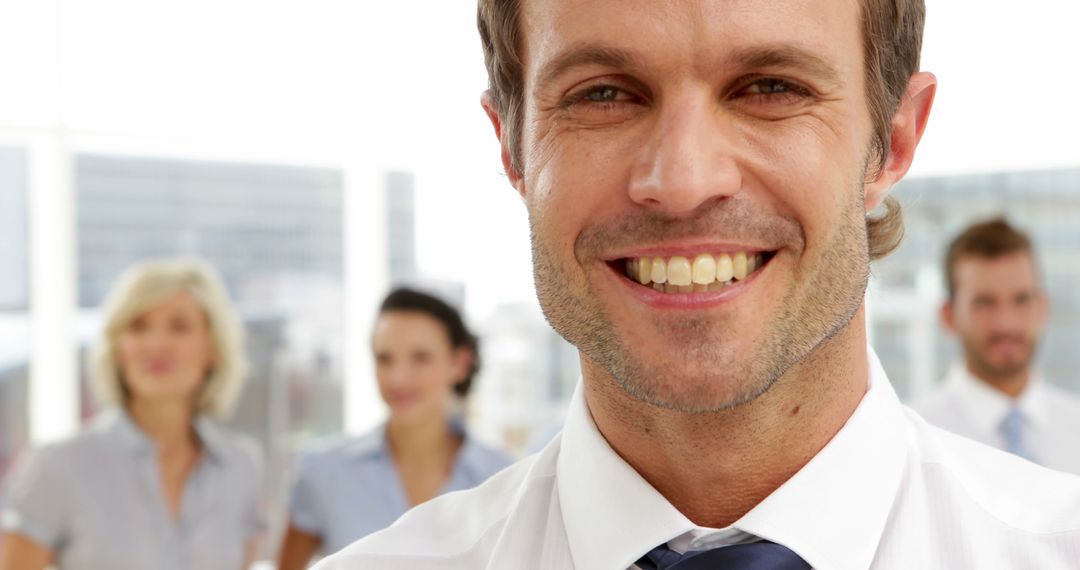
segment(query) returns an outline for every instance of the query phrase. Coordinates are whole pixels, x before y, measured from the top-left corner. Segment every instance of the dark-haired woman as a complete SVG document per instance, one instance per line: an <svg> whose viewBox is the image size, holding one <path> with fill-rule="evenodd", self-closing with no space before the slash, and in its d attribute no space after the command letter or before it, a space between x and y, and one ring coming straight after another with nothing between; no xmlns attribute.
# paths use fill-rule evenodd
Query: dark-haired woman
<svg viewBox="0 0 1080 570"><path fill-rule="evenodd" d="M484 446L467 435L452 409L464 398L479 367L477 339L467 330L458 311L432 295L400 288L389 294L381 305L372 340L379 391L389 408L388 422L364 437L331 443L301 454L296 463L288 529L279 556L279 570L303 569L317 551L329 554L368 534L388 526L408 509L442 493L474 487L509 463L503 454Z"/></svg>

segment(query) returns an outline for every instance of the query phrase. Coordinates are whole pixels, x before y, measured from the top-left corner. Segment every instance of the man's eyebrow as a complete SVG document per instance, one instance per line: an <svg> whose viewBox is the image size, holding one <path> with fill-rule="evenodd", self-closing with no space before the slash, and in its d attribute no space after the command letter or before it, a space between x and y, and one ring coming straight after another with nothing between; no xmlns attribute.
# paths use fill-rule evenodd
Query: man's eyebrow
<svg viewBox="0 0 1080 570"><path fill-rule="evenodd" d="M582 44L566 50L543 65L537 74L537 86L541 87L557 79L562 75L573 68L587 65L596 65L615 68L637 67L638 59L629 51L604 45L592 44Z"/></svg>
<svg viewBox="0 0 1080 570"><path fill-rule="evenodd" d="M744 48L727 54L722 62L724 67L745 70L751 70L765 68L794 68L810 74L819 80L835 86L844 84L836 67L821 57L801 47L783 44ZM593 65L623 69L640 67L640 58L630 51L600 44L584 43L566 50L543 65L537 74L537 86L541 87L555 80L568 71L580 66Z"/></svg>
<svg viewBox="0 0 1080 570"><path fill-rule="evenodd" d="M835 86L844 85L840 73L836 67L821 57L805 49L791 45L777 45L743 49L732 54L727 58L728 64L740 69L751 70L765 68L792 68L800 70L815 77L819 80Z"/></svg>

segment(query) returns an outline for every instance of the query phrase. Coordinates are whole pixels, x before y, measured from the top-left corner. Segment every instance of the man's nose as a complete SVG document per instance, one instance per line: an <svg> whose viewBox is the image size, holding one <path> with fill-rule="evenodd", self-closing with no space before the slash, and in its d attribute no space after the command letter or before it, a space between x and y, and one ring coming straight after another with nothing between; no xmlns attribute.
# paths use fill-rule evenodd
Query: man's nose
<svg viewBox="0 0 1080 570"><path fill-rule="evenodd" d="M732 126L729 121L719 114L714 104L707 97L699 97L692 101L673 102L659 112L652 136L641 153L630 180L629 195L637 203L673 216L689 214L708 201L732 196L738 192L743 182L737 159Z"/></svg>
<svg viewBox="0 0 1080 570"><path fill-rule="evenodd" d="M994 323L996 329L1000 331L1015 334L1023 330L1027 320L1024 310L1009 306L1001 309L996 313Z"/></svg>

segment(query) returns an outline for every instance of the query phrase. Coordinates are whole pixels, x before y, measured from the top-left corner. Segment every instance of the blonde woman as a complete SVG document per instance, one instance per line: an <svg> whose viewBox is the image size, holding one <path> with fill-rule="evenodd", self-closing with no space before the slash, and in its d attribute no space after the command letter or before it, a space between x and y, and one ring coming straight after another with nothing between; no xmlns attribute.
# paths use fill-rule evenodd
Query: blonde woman
<svg viewBox="0 0 1080 570"><path fill-rule="evenodd" d="M242 350L242 328L214 271L200 262L168 259L135 266L122 277L104 305L104 333L92 356L92 381L106 408L85 431L72 438L34 450L12 473L4 507L0 539L0 570L37 570L52 565L60 569L95 569L238 570L250 563L262 525L259 508L262 473L261 456L252 442L230 433L212 420L228 415L247 369Z"/></svg>

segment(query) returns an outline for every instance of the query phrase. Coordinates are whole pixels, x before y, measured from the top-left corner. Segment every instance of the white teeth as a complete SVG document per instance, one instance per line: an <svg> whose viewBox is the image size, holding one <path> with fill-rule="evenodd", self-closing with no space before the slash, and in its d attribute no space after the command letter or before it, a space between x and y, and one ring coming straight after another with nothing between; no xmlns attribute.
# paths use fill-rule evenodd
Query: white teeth
<svg viewBox="0 0 1080 570"><path fill-rule="evenodd" d="M640 284L647 285L652 281L652 260L649 258L637 258L638 265L637 269L638 271L636 277Z"/></svg>
<svg viewBox="0 0 1080 570"><path fill-rule="evenodd" d="M655 284L664 284L667 280L667 265L661 257L652 258L651 267L651 281Z"/></svg>
<svg viewBox="0 0 1080 570"><path fill-rule="evenodd" d="M667 279L670 284L681 287L691 285L692 279L692 271L690 262L686 257L676 256L670 259L667 264Z"/></svg>
<svg viewBox="0 0 1080 570"><path fill-rule="evenodd" d="M707 285L716 281L716 262L714 257L709 254L700 254L693 260L692 270L693 276L692 280L694 284Z"/></svg>
<svg viewBox="0 0 1080 570"><path fill-rule="evenodd" d="M734 271L731 257L727 254L720 254L716 256L717 265L716 274L716 281L723 283L733 280L734 275Z"/></svg>
<svg viewBox="0 0 1080 570"><path fill-rule="evenodd" d="M681 293L718 291L731 284L736 280L742 281L764 265L764 259L761 253L736 252L732 254L727 253L715 254L700 254L692 258L681 256L674 256L666 260L662 257L627 258L625 265L626 275L641 284L666 293Z"/></svg>
<svg viewBox="0 0 1080 570"><path fill-rule="evenodd" d="M746 253L740 252L734 255L732 259L733 261L734 277L738 280L744 280L748 274L748 261Z"/></svg>

